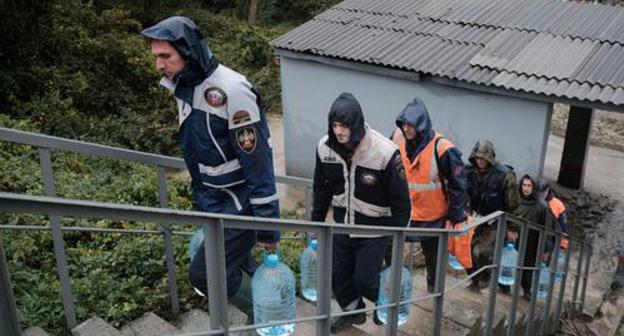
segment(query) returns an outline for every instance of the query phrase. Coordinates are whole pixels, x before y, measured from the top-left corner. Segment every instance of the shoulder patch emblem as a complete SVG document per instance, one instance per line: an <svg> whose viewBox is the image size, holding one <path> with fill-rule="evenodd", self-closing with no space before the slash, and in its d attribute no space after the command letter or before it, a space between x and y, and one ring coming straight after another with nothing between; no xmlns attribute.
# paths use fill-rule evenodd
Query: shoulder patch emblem
<svg viewBox="0 0 624 336"><path fill-rule="evenodd" d="M227 97L224 91L221 89L217 87L210 87L204 92L204 96L206 101L210 106L215 107L221 107L225 105L227 101Z"/></svg>
<svg viewBox="0 0 624 336"><path fill-rule="evenodd" d="M236 125L242 124L251 121L251 117L249 112L244 110L240 110L240 111L235 112L232 118L232 122L235 126Z"/></svg>
<svg viewBox="0 0 624 336"><path fill-rule="evenodd" d="M373 174L369 173L363 173L360 177L360 181L362 184L367 186L370 187L374 186L377 182L378 181L377 177Z"/></svg>
<svg viewBox="0 0 624 336"><path fill-rule="evenodd" d="M248 154L252 153L256 147L256 131L254 127L247 127L239 129L236 133L236 136L238 145L241 150Z"/></svg>

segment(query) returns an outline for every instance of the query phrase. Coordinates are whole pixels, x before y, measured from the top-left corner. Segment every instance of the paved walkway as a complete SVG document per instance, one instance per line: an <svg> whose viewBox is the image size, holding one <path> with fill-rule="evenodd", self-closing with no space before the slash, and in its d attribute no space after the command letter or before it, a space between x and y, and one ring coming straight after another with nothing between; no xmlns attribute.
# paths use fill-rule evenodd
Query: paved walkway
<svg viewBox="0 0 624 336"><path fill-rule="evenodd" d="M613 197L621 202L624 202L624 153L617 151L600 147L590 146L584 183L584 188L590 192L599 193L603 193ZM558 175L564 139L555 135L551 135L549 139L546 160L544 170L544 175L551 180L556 180Z"/></svg>

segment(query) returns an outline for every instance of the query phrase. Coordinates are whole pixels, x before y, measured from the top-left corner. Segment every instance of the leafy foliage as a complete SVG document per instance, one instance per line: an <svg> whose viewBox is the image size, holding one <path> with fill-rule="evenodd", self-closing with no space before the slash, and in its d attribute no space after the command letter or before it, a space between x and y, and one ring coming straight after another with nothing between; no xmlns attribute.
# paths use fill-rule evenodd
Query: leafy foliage
<svg viewBox="0 0 624 336"><path fill-rule="evenodd" d="M197 22L221 62L247 76L259 90L269 113L281 113L279 71L268 42L335 1L323 0L280 2L272 0L259 1L260 26L246 25L247 1L200 0L92 0L0 1L0 95L0 126L169 155L180 154L174 139L177 126L175 104L168 92L158 86L159 75L155 71L148 43L139 33L141 29L171 15L187 15ZM63 234L79 322L96 314L118 327L150 310L168 318L170 313L163 242L162 235L128 235L72 231ZM6 249L20 317L24 326L40 326L55 335L67 334L50 231L15 231L1 230L0 239ZM122 161L66 153L52 152L56 193L62 197L158 207L157 178L153 168ZM37 150L28 146L0 143L0 191L39 195L44 194ZM188 280L187 236L174 236L174 249L182 309L206 305L193 292ZM63 226L160 230L156 224L122 221L62 218ZM185 209L192 208L190 185L185 176L171 175L168 180L170 208ZM49 219L44 215L0 213L0 223L16 225L47 225ZM298 258L303 247L302 240L282 241L281 249L284 260L298 273ZM190 226L177 230L194 231Z"/></svg>

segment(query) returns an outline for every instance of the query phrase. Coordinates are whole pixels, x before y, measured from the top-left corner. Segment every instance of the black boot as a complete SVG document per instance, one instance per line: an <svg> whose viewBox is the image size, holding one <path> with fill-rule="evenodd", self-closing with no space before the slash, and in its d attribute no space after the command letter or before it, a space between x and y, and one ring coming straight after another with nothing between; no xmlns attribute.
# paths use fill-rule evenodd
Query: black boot
<svg viewBox="0 0 624 336"><path fill-rule="evenodd" d="M343 316L332 318L330 329L330 333L337 333L341 331L345 330L349 328L353 325L360 325L366 323L366 313L362 312L363 313L358 313L354 315Z"/></svg>
<svg viewBox="0 0 624 336"><path fill-rule="evenodd" d="M233 297L229 299L229 302L243 312L247 317L247 324L254 324L254 316L252 296L251 285L251 277L247 273L243 271L242 276L241 285L238 291Z"/></svg>

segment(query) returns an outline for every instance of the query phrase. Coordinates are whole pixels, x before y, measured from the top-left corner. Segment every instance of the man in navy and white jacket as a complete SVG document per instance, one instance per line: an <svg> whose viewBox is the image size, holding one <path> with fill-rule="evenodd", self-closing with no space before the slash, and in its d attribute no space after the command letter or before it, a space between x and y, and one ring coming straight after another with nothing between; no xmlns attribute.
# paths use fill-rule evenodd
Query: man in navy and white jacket
<svg viewBox="0 0 624 336"><path fill-rule="evenodd" d="M198 210L217 213L279 218L279 207L276 191L269 131L260 97L244 76L220 64L211 51L195 23L186 17L173 16L140 32L151 40L151 50L155 60L156 69L164 74L160 83L174 94L178 109L179 138L185 162L191 176L194 206ZM257 240L267 247L276 247L280 238L279 231L260 231L233 229L224 229L228 299L239 306L250 315L250 299L241 287L241 283L256 270L250 251ZM207 291L203 242L198 251L191 258L190 280L193 286L205 295Z"/></svg>
<svg viewBox="0 0 624 336"><path fill-rule="evenodd" d="M351 93L343 93L332 104L328 117L328 132L318 143L313 187L314 197L312 221L324 221L331 204L335 223L348 224L407 227L411 210L407 181L398 148L392 141L366 125L360 104ZM379 277L385 252L390 237L350 234L335 234L333 242L332 289L337 301L345 312L365 308L363 296L376 303L379 293ZM365 312L333 319L331 325L331 332L335 333L347 328L354 324L363 324L366 320Z"/></svg>

